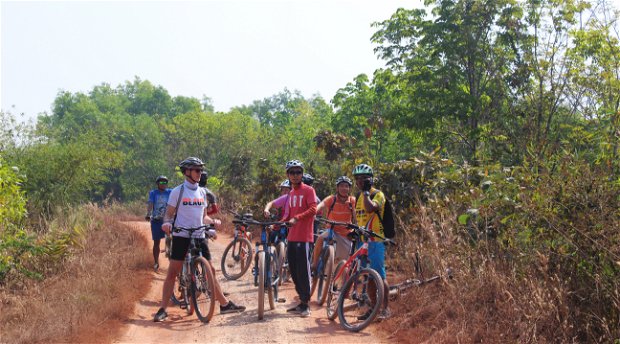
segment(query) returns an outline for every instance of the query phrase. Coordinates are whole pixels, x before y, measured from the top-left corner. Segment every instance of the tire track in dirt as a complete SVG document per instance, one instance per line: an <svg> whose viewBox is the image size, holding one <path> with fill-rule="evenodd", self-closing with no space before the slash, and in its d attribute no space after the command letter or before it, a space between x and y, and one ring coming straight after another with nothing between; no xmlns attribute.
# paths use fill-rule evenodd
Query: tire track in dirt
<svg viewBox="0 0 620 344"><path fill-rule="evenodd" d="M220 270L220 260L224 249L231 239L229 236L220 235L217 240L209 242L217 277L224 291L230 292L230 299L247 307L246 312L221 315L216 303L216 313L210 323L202 324L195 315L187 316L184 310L172 306L168 308L168 319L162 323L153 323L153 317L159 306L163 283L168 264L162 253L160 260L160 271L154 274L148 293L135 304L134 312L127 318L119 332L120 336L113 341L117 343L215 342L220 343L347 343L385 343L389 341L373 332L374 324L360 333L351 333L341 328L337 321L333 322L327 319L324 307L319 307L314 301L310 304L312 313L308 318L286 313L286 309L296 304L293 282L285 283L280 290L281 297L286 299L286 303L277 303L275 310L270 310L266 300L264 321L257 320L257 288L253 286L250 271L237 281L226 281ZM138 230L150 239L149 223L143 222L131 222L132 227Z"/></svg>

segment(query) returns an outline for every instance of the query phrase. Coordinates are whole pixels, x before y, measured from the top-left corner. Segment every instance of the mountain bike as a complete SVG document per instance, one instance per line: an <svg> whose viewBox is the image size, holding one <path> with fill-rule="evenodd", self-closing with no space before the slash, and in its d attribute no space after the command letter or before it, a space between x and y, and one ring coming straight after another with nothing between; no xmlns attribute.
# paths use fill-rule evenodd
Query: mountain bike
<svg viewBox="0 0 620 344"><path fill-rule="evenodd" d="M199 241L204 239L195 238L190 239L190 245L183 264L182 269L176 279L171 300L174 304L185 310L189 316L195 312L200 320L205 323L209 322L213 316L215 307L215 302L213 288L214 277L209 263L202 255ZM215 234L212 225L205 225L195 228L187 228L177 227L173 228L173 232L188 231L190 238L194 232L204 229L209 238Z"/></svg>
<svg viewBox="0 0 620 344"><path fill-rule="evenodd" d="M312 296L318 288L317 297L317 301L319 305L323 304L327 298L328 294L328 287L331 283L334 267L334 263L336 248L336 242L334 238L334 229L336 222L321 218L316 218L321 222L330 224L330 226L327 230L329 235L325 239L321 248L315 248L321 250L319 258L312 279L312 285L310 295Z"/></svg>
<svg viewBox="0 0 620 344"><path fill-rule="evenodd" d="M420 257L417 251L414 256L414 267L415 273L417 278L409 278L399 283L393 284L389 286L389 297L390 301L396 300L402 293L411 288L415 287L419 287L429 283L438 281L443 278L453 279L452 268L447 268L444 275L435 275L429 278L425 278L423 269L420 261Z"/></svg>
<svg viewBox="0 0 620 344"><path fill-rule="evenodd" d="M279 282L278 282L280 286L289 279L290 275L289 273L287 251L288 241L287 237L288 233L288 227L284 225L280 225L275 240L274 244L277 258L277 269L279 278Z"/></svg>
<svg viewBox="0 0 620 344"><path fill-rule="evenodd" d="M229 280L236 280L243 276L248 270L251 264L253 256L253 251L251 241L252 235L247 229L246 225L242 223L234 223L234 238L227 246L224 251L221 260L221 269L225 278ZM231 212L236 220L251 219L253 214L248 214L240 215L235 212Z"/></svg>
<svg viewBox="0 0 620 344"><path fill-rule="evenodd" d="M377 272L367 266L368 260L368 242L371 237L388 240L362 226L346 223L333 222L333 225L345 226L353 230L349 235L353 243L351 247L350 256L347 261L342 260L336 267L335 272L328 290L327 304L326 306L328 319L334 320L337 314L342 327L349 331L356 332L360 331L369 325L376 317L385 301L384 296L383 280Z"/></svg>
<svg viewBox="0 0 620 344"><path fill-rule="evenodd" d="M287 222L261 222L251 219L246 218L242 219L234 219L233 223L238 224L242 224L246 226L256 225L261 227L260 242L256 242L255 266L252 271L255 277L255 283L258 287L258 319L262 320L264 315L265 292L268 296L269 304L271 310L275 309L275 303L278 298L278 287L279 283L277 254L275 248L269 241L268 229L272 226L286 226Z"/></svg>

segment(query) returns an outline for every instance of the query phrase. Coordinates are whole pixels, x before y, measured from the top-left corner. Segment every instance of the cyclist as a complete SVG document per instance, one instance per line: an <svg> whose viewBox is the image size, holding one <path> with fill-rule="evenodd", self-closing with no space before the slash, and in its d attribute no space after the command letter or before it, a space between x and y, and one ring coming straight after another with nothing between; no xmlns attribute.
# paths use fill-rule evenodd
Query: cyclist
<svg viewBox="0 0 620 344"><path fill-rule="evenodd" d="M362 191L357 197L355 206L357 223L367 227L367 229L383 236L383 227L378 216L383 217L385 204L385 194L373 186L373 170L368 164L359 164L353 169L353 174L357 188ZM371 268L378 272L384 282L384 292L388 295L389 291L389 287L386 280L385 261L385 246L381 239L374 238L370 238L368 245L368 256ZM389 311L386 298L380 317L385 318L389 316ZM359 317L360 320L364 320L371 314L367 313ZM376 294L371 290L377 286L371 285L369 294L372 296Z"/></svg>
<svg viewBox="0 0 620 344"><path fill-rule="evenodd" d="M207 215L206 191L198 185L200 177L204 164L199 158L189 157L181 162L179 166L185 178L185 182L173 189L168 200L166 212L162 229L169 235L174 225L178 227L193 228L201 226L206 223L217 225L222 224L219 220L213 219ZM167 316L166 309L173 290L174 282L181 268L190 243L189 233L182 231L178 233L172 233L172 247L169 268L163 285L161 306L154 318L155 322L163 321ZM220 314L244 311L246 307L236 305L225 297L216 277L213 282L215 299L220 303ZM215 270L207 257L209 253L206 246L204 230L193 233L193 238L202 238L201 247L210 267L215 275Z"/></svg>
<svg viewBox="0 0 620 344"><path fill-rule="evenodd" d="M304 173L302 177L302 182L307 185L312 187L314 182L314 178L311 174L307 173ZM320 223L315 219L314 223L313 224L313 233L316 238L318 231L318 230L320 226ZM317 195L316 198L316 204L320 204L321 200Z"/></svg>
<svg viewBox="0 0 620 344"><path fill-rule="evenodd" d="M286 172L292 188L288 198L289 213L285 219L291 225L288 236L289 241L287 251L287 255L289 259L289 267L296 291L301 303L287 310L287 312L299 313L303 318L309 316L311 312L308 303L310 299L310 260L309 262L310 249L313 242L313 222L316 211L316 195L313 188L302 183L302 176L304 167L303 163L297 160L293 160L286 163Z"/></svg>
<svg viewBox="0 0 620 344"><path fill-rule="evenodd" d="M166 210L166 206L171 190L168 186L168 177L161 175L156 178L157 188L150 191L147 203L147 212L145 219L150 222L153 243L152 252L154 260L154 271L157 272L159 267L160 241L165 237L165 233L162 230L163 218Z"/></svg>
<svg viewBox="0 0 620 344"><path fill-rule="evenodd" d="M346 176L341 176L336 179L336 193L325 198L317 207L317 213L326 213L325 217L329 220L347 223L356 223L355 209L356 205L355 197L349 195L352 187L352 181ZM336 261L344 260L348 259L352 243L347 236L350 232L349 228L342 226L334 226L334 239L336 242L336 253L335 257ZM329 231L324 231L317 239L313 253L312 268L313 275L315 274L317 266L324 240L328 237Z"/></svg>
<svg viewBox="0 0 620 344"><path fill-rule="evenodd" d="M219 212L219 207L217 201L217 196L210 190L206 187L208 176L207 171L202 171L200 179L198 183L200 187L204 188L207 194L207 203L208 201L207 215L211 215L215 214Z"/></svg>
<svg viewBox="0 0 620 344"><path fill-rule="evenodd" d="M267 203L264 209L264 215L267 219L271 215L270 211L273 206L278 210L278 217L280 221L288 216L289 209L288 204L288 195L291 189L289 179L283 181L280 185L280 196L276 199ZM270 232L269 242L274 243L280 231L274 230Z"/></svg>

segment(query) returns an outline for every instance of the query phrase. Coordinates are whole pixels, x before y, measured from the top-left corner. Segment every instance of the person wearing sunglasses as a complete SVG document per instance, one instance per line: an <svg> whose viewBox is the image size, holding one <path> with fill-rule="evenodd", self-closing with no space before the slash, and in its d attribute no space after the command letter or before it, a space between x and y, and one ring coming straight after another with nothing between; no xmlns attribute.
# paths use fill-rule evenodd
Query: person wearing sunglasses
<svg viewBox="0 0 620 344"><path fill-rule="evenodd" d="M209 224L217 226L221 224L220 220L211 218L208 214L208 199L206 189L198 185L205 165L201 160L195 157L189 157L178 165L185 178L184 182L173 189L169 197L162 227L164 233L172 235L172 245L169 266L162 290L162 299L160 307L154 317L155 323L167 319L166 309L173 292L175 279L182 267L183 262L190 245L190 234L186 231L172 232L173 227L182 228L196 228ZM217 278L213 281L214 291L213 296L220 304L220 314L245 311L246 307L234 303L225 296ZM206 234L203 229L192 233L193 238L201 239L200 248L215 276L215 270L210 261L209 253L206 241Z"/></svg>
<svg viewBox="0 0 620 344"><path fill-rule="evenodd" d="M291 276L295 285L295 288L300 300L299 304L287 310L286 312L297 313L304 317L309 316L311 312L309 306L311 285L310 284L310 249L313 242L313 224L317 206L316 195L315 191L312 187L302 183L302 178L304 167L303 163L297 160L291 160L286 165L286 172L292 189L289 194L288 200L289 212L284 221L288 221L289 226L287 254Z"/></svg>
<svg viewBox="0 0 620 344"><path fill-rule="evenodd" d="M163 219L166 209L168 199L172 190L168 186L168 177L161 175L156 178L157 189L150 190L147 205L147 212L145 219L150 222L153 243L152 252L154 260L154 271L157 272L159 267L160 241L166 236L162 229Z"/></svg>

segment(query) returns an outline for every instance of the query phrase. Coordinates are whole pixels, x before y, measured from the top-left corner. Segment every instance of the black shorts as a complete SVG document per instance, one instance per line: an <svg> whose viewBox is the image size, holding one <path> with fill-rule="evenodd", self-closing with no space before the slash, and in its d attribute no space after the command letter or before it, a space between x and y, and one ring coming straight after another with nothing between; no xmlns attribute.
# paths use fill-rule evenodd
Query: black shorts
<svg viewBox="0 0 620 344"><path fill-rule="evenodd" d="M177 236L173 236L171 254L170 259L173 260L183 261L184 260L190 245L190 240L191 239ZM200 247L203 257L209 261L211 260L211 255L207 243L207 239L195 239L200 243Z"/></svg>

